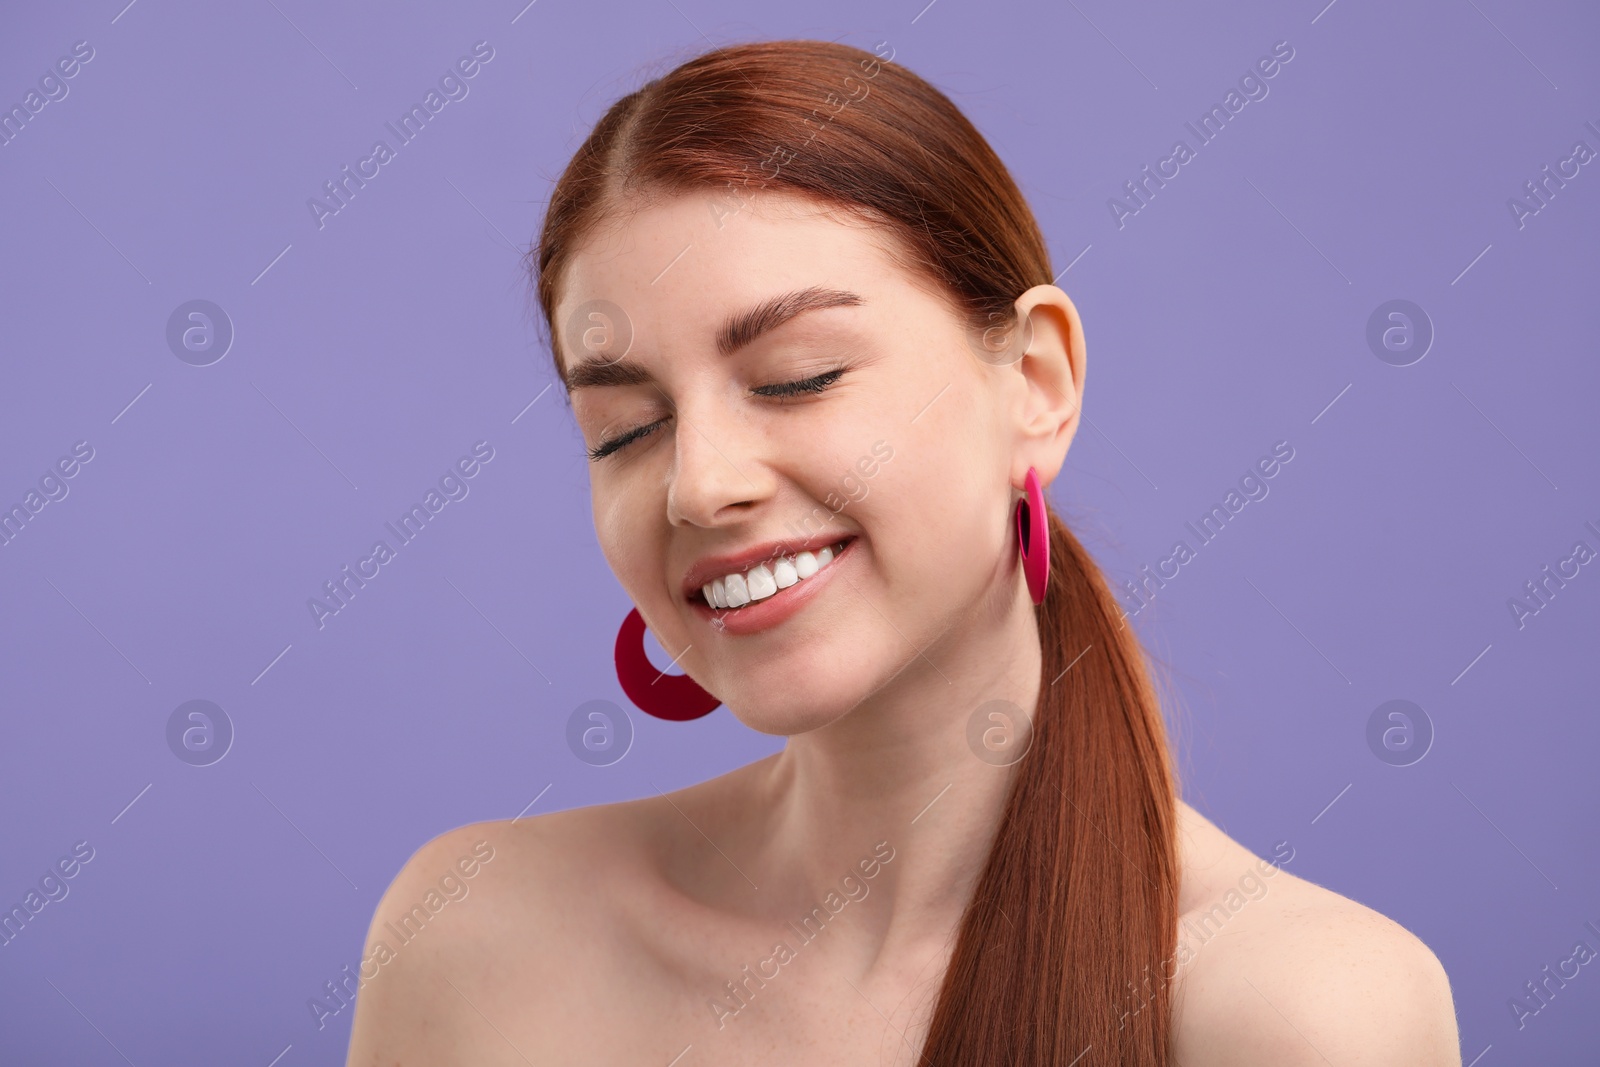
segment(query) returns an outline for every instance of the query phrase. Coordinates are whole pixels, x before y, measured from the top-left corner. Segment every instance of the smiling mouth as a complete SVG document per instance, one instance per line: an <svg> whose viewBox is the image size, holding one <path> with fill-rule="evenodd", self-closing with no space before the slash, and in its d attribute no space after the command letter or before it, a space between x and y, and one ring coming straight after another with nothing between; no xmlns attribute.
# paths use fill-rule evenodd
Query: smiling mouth
<svg viewBox="0 0 1600 1067"><path fill-rule="evenodd" d="M694 599L709 606L715 611L732 613L751 605L763 603L793 587L802 586L833 565L857 538L852 535L815 552L808 551L779 555L740 572L731 573L703 585Z"/></svg>

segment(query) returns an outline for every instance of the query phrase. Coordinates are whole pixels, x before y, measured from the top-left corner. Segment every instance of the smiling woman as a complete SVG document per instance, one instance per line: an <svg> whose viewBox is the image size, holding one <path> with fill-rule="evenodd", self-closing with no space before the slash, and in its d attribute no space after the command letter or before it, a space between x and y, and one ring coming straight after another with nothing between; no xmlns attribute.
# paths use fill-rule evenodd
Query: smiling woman
<svg viewBox="0 0 1600 1067"><path fill-rule="evenodd" d="M611 106L561 175L529 264L556 365L588 452L593 523L606 561L636 607L619 633L618 664L639 663L645 626L686 673L625 687L646 713L676 720L724 707L745 727L788 738L779 754L672 794L460 828L425 844L394 880L372 920L375 938L465 841L490 840L500 857L453 922L361 992L350 1063L909 1064L1053 1067L1331 1063L1458 1065L1449 983L1431 951L1389 919L1285 872L1185 968L1171 969L1185 922L1224 901L1259 860L1178 799L1161 706L1140 645L1093 560L1045 497L1078 430L1087 364L1082 321L1055 277L1039 227L1004 164L949 99L911 72L841 43L781 40L720 49L692 59ZM837 874L880 841L894 849L868 896L838 909L771 990L737 999L737 1026L704 1006L830 892ZM894 461L847 510L824 503L870 442L893 442ZM822 508L825 520L798 538L791 526ZM997 758L994 735L1029 739ZM991 726L999 706L1029 720Z"/></svg>

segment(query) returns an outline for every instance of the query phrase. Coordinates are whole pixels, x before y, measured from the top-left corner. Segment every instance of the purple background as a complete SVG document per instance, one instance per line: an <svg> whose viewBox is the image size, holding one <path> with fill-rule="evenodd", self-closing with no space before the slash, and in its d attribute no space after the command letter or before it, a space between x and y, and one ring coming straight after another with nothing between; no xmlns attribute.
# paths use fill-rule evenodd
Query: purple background
<svg viewBox="0 0 1600 1067"><path fill-rule="evenodd" d="M609 656L628 603L597 549L581 440L562 402L517 269L555 175L610 101L712 42L807 36L876 45L950 94L994 144L1027 194L1085 322L1091 360L1085 426L1051 495L1118 583L1155 561L1278 440L1295 458L1133 621L1154 654L1172 667L1185 796L1252 850L1292 843L1292 871L1388 914L1432 945L1452 977L1466 1063L1593 1064L1600 1035L1600 965L1588 966L1519 1032L1506 1001L1600 922L1595 648L1600 632L1600 563L1590 563L1520 629L1506 602L1581 539L1600 550L1595 404L1600 161L1588 164L1519 228L1507 202L1581 140L1600 151L1599 16L1581 3L997 3L748 5L687 0L611 5L182 3L13 5L0 18L0 105L9 110L80 39L95 55L0 153L5 249L0 301L0 506L9 509L80 439L95 456L0 554L0 908L9 909L79 839L96 855L0 954L0 1060L33 1064L342 1064L351 1011L317 1031L306 1001L359 954L373 905L407 856L432 835L464 823L647 795L715 776L778 748L722 711L688 725L633 715L634 747L614 766L587 766L565 743L568 714L592 698L624 703ZM495 456L413 544L319 631L306 604L481 439ZM322 229L306 205L481 39L495 58ZM1107 202L1171 145L1281 39L1295 50L1267 87L1120 229ZM223 307L237 334L225 359L202 368L178 360L165 339L169 315L197 297ZM195 768L168 749L167 718L191 698L219 703L237 732L225 759ZM1436 333L1425 359L1394 367L1367 345L1367 318L1392 298L1420 304ZM1393 767L1368 748L1368 717L1392 698L1420 704L1435 734L1423 760Z"/></svg>

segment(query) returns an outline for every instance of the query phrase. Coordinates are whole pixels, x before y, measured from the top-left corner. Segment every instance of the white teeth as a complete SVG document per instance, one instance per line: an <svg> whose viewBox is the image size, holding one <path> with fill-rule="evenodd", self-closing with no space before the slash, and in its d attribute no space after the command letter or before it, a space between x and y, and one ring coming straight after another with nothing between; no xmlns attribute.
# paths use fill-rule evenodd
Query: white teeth
<svg viewBox="0 0 1600 1067"><path fill-rule="evenodd" d="M702 594L709 605L715 608L738 608L774 595L778 591L809 578L833 561L842 546L834 545L815 551L803 551L793 556L781 556L770 562L755 565L748 572L730 574L702 585Z"/></svg>
<svg viewBox="0 0 1600 1067"><path fill-rule="evenodd" d="M762 600L776 593L777 588L772 571L764 564L753 567L747 574L746 579L749 595L752 601Z"/></svg>

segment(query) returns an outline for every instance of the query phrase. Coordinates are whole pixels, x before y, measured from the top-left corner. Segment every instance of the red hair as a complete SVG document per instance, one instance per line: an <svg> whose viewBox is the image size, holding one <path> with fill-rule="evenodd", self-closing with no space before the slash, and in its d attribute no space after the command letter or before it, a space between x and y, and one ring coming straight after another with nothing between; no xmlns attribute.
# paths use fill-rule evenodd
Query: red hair
<svg viewBox="0 0 1600 1067"><path fill-rule="evenodd" d="M1044 660L1031 746L1020 762L989 857L962 918L920 1062L947 1067L1027 1064L1031 1067L1165 1067L1172 1051L1170 986L1177 940L1176 782L1160 707L1140 646L1096 564L1065 523L1049 513L1050 583L1037 614ZM556 184L529 268L553 346L561 335L553 318L566 265L590 230L637 195L727 189L731 208L757 188L791 191L868 219L899 239L909 254L908 268L944 296L975 331L1015 322L1014 299L1054 278L1045 242L1029 207L1002 161L951 100L920 77L872 53L840 43L790 40L742 44L698 55L612 104L583 142Z"/></svg>

